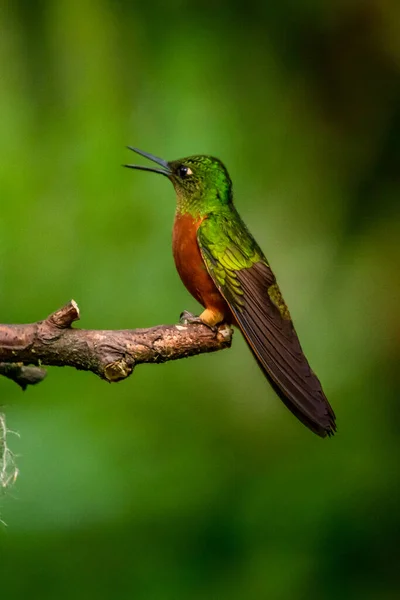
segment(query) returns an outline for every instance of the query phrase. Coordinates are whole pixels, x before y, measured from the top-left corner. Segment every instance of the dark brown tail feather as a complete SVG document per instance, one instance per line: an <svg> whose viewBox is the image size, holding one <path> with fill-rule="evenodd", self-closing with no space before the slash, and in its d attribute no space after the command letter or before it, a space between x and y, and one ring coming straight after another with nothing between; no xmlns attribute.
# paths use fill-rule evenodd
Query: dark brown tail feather
<svg viewBox="0 0 400 600"><path fill-rule="evenodd" d="M334 413L323 391L317 376L313 373L303 352L291 320L283 318L279 310L268 296L268 288L271 284L272 271L264 264L258 263L251 268L236 272L243 289L244 306L236 307L227 299L232 311L243 334L260 367L278 395L293 414L312 431L322 437L333 435L336 430Z"/></svg>
<svg viewBox="0 0 400 600"><path fill-rule="evenodd" d="M296 417L313 432L323 438L327 436L329 437L333 436L337 429L335 422L335 415L327 400L326 401L330 409L329 416L329 423L326 425L322 425L309 417L303 412L288 398L280 387L271 377L269 373L262 364L245 335L243 334L245 340L260 368L266 377L275 392L285 405L292 413Z"/></svg>

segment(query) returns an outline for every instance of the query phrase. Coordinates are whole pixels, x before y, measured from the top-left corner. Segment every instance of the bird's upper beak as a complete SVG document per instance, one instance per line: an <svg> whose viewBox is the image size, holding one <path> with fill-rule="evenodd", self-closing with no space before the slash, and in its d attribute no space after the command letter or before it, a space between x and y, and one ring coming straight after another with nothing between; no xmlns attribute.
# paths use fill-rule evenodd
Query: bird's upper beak
<svg viewBox="0 0 400 600"><path fill-rule="evenodd" d="M122 165L129 168L148 171L152 172L159 173L168 177L172 174L172 172L168 162L162 159L145 152L133 147L127 146L127 148L138 154L139 154L145 157L163 167L163 169L161 169L150 167L138 165L128 164Z"/></svg>

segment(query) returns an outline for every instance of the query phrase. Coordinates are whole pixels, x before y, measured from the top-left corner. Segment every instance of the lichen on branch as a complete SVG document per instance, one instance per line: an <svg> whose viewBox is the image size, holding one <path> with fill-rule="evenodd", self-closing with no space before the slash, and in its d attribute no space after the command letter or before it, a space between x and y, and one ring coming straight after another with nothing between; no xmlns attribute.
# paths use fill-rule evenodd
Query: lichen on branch
<svg viewBox="0 0 400 600"><path fill-rule="evenodd" d="M4 414L0 413L0 495L4 492L16 481L18 474L18 469L15 462L15 458L13 453L8 446L7 437L8 433L15 433L7 429L6 422Z"/></svg>

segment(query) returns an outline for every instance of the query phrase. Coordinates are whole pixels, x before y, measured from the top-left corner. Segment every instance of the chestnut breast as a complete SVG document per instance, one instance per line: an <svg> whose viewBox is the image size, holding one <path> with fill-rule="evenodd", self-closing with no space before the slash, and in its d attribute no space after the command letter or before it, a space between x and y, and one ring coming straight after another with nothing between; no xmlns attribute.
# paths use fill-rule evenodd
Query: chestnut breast
<svg viewBox="0 0 400 600"><path fill-rule="evenodd" d="M190 214L176 214L173 230L173 254L177 270L185 286L195 299L199 302L206 308L218 310L224 314L229 315L231 311L215 285L207 270L201 255L197 240L197 231L203 219L195 220Z"/></svg>

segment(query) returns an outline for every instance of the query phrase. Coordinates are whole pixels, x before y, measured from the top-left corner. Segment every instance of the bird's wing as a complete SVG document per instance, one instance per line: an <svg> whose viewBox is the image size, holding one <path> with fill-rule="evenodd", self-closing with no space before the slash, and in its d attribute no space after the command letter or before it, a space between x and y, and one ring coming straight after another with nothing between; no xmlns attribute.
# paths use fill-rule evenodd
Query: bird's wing
<svg viewBox="0 0 400 600"><path fill-rule="evenodd" d="M210 214L201 224L197 233L198 244L207 269L217 287L229 305L248 344L263 371L275 390L288 408L309 428L322 437L333 434L336 430L334 413L327 400L318 379L311 369L301 347L288 310L281 294L274 275L261 251L237 213L231 218L227 215Z"/></svg>

